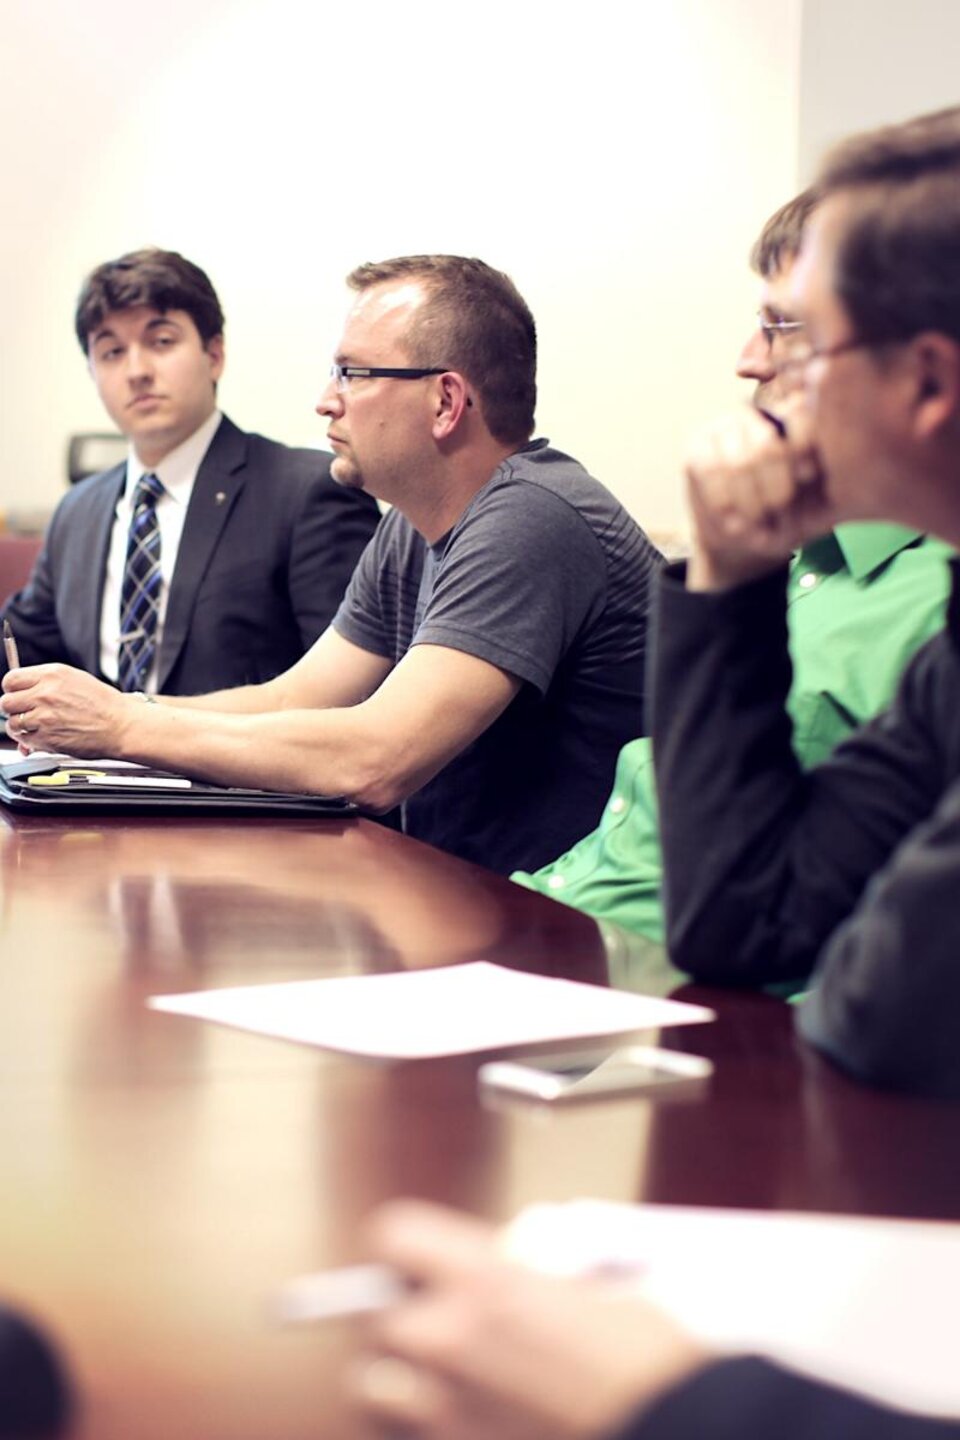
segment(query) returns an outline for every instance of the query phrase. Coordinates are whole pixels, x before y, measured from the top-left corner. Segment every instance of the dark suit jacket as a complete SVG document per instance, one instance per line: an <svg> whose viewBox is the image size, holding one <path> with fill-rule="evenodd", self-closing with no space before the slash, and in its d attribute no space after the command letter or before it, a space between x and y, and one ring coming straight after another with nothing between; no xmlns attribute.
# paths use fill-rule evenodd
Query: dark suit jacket
<svg viewBox="0 0 960 1440"><path fill-rule="evenodd" d="M170 588L158 664L158 690L168 694L191 694L267 680L292 665L330 623L355 564L378 522L377 504L368 496L341 488L329 477L330 456L321 452L291 449L257 435L243 433L224 416L199 469L190 500ZM11 623L23 665L62 661L100 676L100 609L115 509L125 481L125 464L79 483L59 502L29 583L6 603L2 613Z"/></svg>
<svg viewBox="0 0 960 1440"><path fill-rule="evenodd" d="M804 1377L757 1357L721 1359L666 1394L648 1412L618 1434L618 1440L756 1440L837 1440L960 1440L960 1421L910 1414L882 1407L869 1400Z"/></svg>

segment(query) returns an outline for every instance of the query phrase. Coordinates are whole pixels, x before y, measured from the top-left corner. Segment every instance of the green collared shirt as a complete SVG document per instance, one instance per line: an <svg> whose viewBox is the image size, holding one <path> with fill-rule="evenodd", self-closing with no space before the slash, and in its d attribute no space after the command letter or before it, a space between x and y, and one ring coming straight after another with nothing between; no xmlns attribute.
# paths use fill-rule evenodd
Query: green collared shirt
<svg viewBox="0 0 960 1440"><path fill-rule="evenodd" d="M887 524L850 523L804 548L792 563L788 585L788 624L794 675L788 706L794 724L793 748L805 767L821 761L843 737L886 705L911 654L942 626L950 579L946 561L954 552L942 542ZM653 765L649 738L629 742L619 754L613 790L598 827L562 857L532 874L517 872L510 878L592 915L662 941L661 858Z"/></svg>

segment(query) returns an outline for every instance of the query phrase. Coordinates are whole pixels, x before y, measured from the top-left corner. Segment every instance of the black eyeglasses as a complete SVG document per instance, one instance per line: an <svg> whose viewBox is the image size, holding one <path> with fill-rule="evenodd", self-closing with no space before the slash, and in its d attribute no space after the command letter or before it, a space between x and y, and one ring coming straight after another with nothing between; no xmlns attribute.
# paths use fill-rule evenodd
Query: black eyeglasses
<svg viewBox="0 0 960 1440"><path fill-rule="evenodd" d="M414 380L446 373L446 368L372 367L341 365L335 363L331 366L330 375L339 393L347 390L351 381L355 379L378 378L385 378L403 380Z"/></svg>

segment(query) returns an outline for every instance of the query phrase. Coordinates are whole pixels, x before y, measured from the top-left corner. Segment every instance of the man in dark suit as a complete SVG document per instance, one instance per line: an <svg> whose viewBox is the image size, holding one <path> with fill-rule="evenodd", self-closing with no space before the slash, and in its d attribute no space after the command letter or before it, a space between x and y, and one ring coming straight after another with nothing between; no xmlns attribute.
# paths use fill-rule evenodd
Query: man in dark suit
<svg viewBox="0 0 960 1440"><path fill-rule="evenodd" d="M289 668L328 626L361 552L378 524L376 502L337 485L329 476L330 456L309 450L295 450L240 430L216 408L216 386L224 365L223 312L206 273L174 252L143 250L102 265L85 281L76 312L76 332L104 407L132 447L127 463L80 483L60 501L29 583L4 608L25 664L64 661L129 689L180 695L261 682ZM125 683L121 633L122 596L137 481L154 474L163 488L155 504L159 552L158 621L150 652L134 683Z"/></svg>

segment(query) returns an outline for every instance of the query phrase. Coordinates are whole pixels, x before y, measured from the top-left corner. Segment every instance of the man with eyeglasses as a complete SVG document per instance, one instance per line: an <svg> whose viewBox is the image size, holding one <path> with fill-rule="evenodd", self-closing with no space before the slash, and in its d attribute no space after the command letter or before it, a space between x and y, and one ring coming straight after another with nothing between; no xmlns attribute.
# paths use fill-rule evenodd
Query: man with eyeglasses
<svg viewBox="0 0 960 1440"><path fill-rule="evenodd" d="M597 823L620 747L641 725L648 590L662 558L620 504L575 461L531 437L534 416L536 335L529 310L509 279L481 262L454 256L416 256L360 267L348 281L357 294L318 411L328 419L333 478L392 506L360 564L333 624L301 661L269 684L220 693L180 705L139 706L71 672L41 668L8 674L5 700L10 734L27 747L134 758L221 782L288 791L343 794L378 812L402 803L405 831L498 871L538 865Z"/></svg>
<svg viewBox="0 0 960 1440"><path fill-rule="evenodd" d="M330 480L330 457L318 451L293 449L239 429L218 409L217 392L225 364L224 315L211 281L202 269L179 253L150 247L102 263L86 278L77 302L74 328L99 397L130 449L126 461L71 488L56 509L30 581L3 606L24 664L64 661L133 691L186 694L269 679L297 660L331 621L360 554L379 523L378 509L370 497L344 493Z"/></svg>
<svg viewBox="0 0 960 1440"><path fill-rule="evenodd" d="M906 663L920 645L942 626L948 588L947 545L900 526L848 523L804 546L791 563L787 588L787 618L794 675L788 699L794 753L805 767L824 760L837 743L889 702ZM518 871L511 878L574 907L658 941L663 939L662 863L652 747L649 736L633 740L621 752L612 791L599 826L565 854L533 874ZM785 399L777 365L804 327L791 314L791 275L815 196L807 190L770 216L755 244L750 263L761 278L759 322L740 354L736 373L757 383L753 403L773 418Z"/></svg>
<svg viewBox="0 0 960 1440"><path fill-rule="evenodd" d="M784 625L785 556L843 520L887 520L937 534L956 549L960 531L960 108L856 138L826 161L794 277L792 310L806 328L792 334L777 366L793 388L780 432L754 411L734 417L706 436L686 468L695 540L690 564L663 577L656 650L653 717L666 878L668 941L677 963L700 978L748 983L804 976L816 963L813 992L799 1014L801 1032L851 1073L879 1084L960 1098L960 966L957 961L957 893L960 886L960 633L956 558L947 626L911 661L891 708L840 746L828 762L805 773L794 758L784 700L791 680Z"/></svg>

